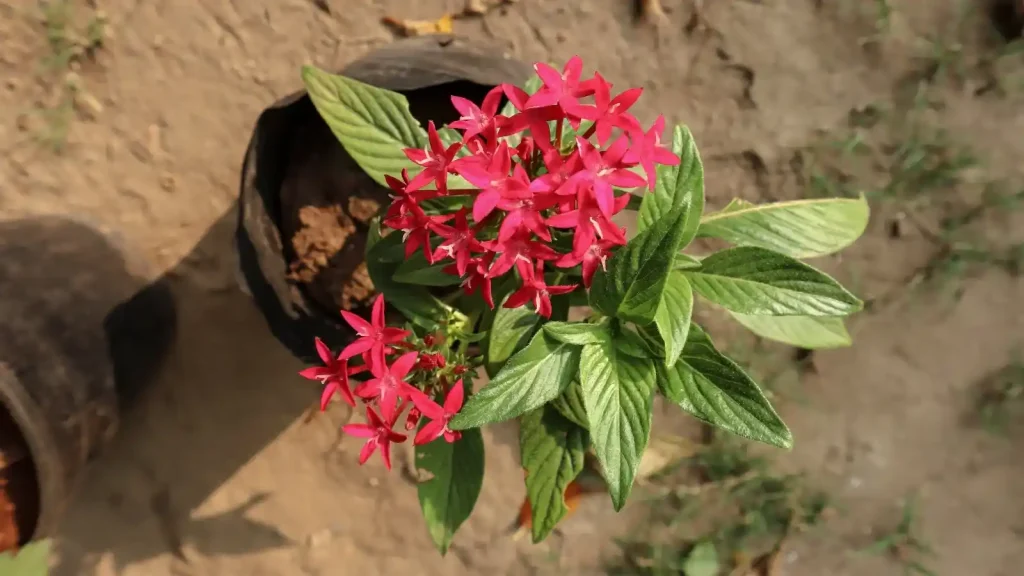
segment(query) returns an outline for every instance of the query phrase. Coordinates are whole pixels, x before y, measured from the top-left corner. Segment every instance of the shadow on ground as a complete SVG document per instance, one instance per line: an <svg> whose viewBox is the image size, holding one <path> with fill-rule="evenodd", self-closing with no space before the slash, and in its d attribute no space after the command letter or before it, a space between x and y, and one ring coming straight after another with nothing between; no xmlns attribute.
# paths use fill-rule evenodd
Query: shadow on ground
<svg viewBox="0 0 1024 576"><path fill-rule="evenodd" d="M249 494L224 510L197 518L193 511L302 413L315 393L294 376L299 365L271 336L256 308L245 294L238 290L228 272L236 215L232 212L223 216L180 264L166 273L159 283L169 285L178 307L177 336L166 356L163 369L145 388L133 409L124 415L118 435L88 471L59 531L59 564L52 573L57 576L93 573L98 563L112 557L116 570L170 552L186 563L186 547L204 555L230 555L289 545L290 541L276 529L249 517L249 512L274 495L269 492ZM132 345L123 341L117 355L132 358Z"/></svg>

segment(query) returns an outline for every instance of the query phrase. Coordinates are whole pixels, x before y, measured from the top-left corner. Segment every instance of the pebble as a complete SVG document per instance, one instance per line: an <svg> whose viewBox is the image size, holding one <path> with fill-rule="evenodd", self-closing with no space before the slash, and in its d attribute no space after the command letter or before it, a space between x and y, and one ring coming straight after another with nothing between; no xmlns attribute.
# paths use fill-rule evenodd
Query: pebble
<svg viewBox="0 0 1024 576"><path fill-rule="evenodd" d="M322 546L329 543L334 537L334 531L328 528L323 529L308 535L306 544L310 548L314 548Z"/></svg>
<svg viewBox="0 0 1024 576"><path fill-rule="evenodd" d="M148 150L152 158L158 158L163 155L161 128L155 124L151 124L148 128Z"/></svg>
<svg viewBox="0 0 1024 576"><path fill-rule="evenodd" d="M165 173L160 176L159 181L160 187L166 192L170 193L175 191L176 187L176 181L173 175L169 173Z"/></svg>
<svg viewBox="0 0 1024 576"><path fill-rule="evenodd" d="M129 149L133 156L134 156L143 163L150 163L153 159L152 155L146 147L141 143L137 141L132 141L129 145Z"/></svg>
<svg viewBox="0 0 1024 576"><path fill-rule="evenodd" d="M74 103L76 108L83 117L87 120L96 120L102 113L104 109L103 104L91 94L83 89L78 89L75 94Z"/></svg>

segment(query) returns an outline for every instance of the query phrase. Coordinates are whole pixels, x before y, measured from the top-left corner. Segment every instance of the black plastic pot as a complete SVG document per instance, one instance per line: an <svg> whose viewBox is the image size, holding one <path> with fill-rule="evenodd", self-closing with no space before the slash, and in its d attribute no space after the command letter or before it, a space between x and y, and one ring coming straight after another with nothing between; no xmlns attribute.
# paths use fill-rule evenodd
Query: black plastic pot
<svg viewBox="0 0 1024 576"><path fill-rule="evenodd" d="M988 10L990 19L994 27L1007 42L1012 42L1024 36L1024 0L989 0Z"/></svg>
<svg viewBox="0 0 1024 576"><path fill-rule="evenodd" d="M282 228L290 193L314 186L317 196L346 206L348 198L370 198L384 205L388 198L386 190L365 174L339 144L304 92L295 93L277 102L260 114L242 167L236 246L244 289L252 295L275 337L300 359L309 363L318 361L313 343L317 335L336 350L354 335L341 321L338 311L318 304L301 285L288 278L288 266L295 256ZM431 119L438 125L458 119L449 99L453 94L481 103L488 90L503 82L522 84L532 72L530 66L502 55L499 49L447 36L429 36L398 41L372 52L341 70L342 74L373 85L403 93L409 101L412 115L424 125ZM363 260L366 229L356 229L362 234L352 234L341 251L342 265L350 269Z"/></svg>
<svg viewBox="0 0 1024 576"><path fill-rule="evenodd" d="M121 411L135 398L156 370L175 333L175 307L170 291L163 283L145 284L146 265L124 253L123 246L85 223L59 218L0 222L0 448L8 455L8 465L0 464L0 478L15 506L20 543L52 535L87 462L110 440L117 428Z"/></svg>

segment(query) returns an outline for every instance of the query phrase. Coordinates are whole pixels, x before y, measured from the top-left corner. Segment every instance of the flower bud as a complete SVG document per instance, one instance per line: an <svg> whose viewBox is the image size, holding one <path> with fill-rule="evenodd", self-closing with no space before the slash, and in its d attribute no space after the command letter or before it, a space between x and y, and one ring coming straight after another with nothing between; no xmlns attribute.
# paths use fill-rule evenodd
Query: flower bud
<svg viewBox="0 0 1024 576"><path fill-rule="evenodd" d="M422 415L418 408L412 407L408 413L404 427L405 427L405 430L413 430L417 426L420 419Z"/></svg>

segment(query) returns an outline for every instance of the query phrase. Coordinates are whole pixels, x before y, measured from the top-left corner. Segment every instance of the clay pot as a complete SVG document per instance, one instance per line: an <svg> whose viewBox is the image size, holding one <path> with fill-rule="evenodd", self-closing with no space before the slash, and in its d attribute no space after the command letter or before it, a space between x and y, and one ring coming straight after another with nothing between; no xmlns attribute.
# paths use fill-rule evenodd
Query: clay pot
<svg viewBox="0 0 1024 576"><path fill-rule="evenodd" d="M0 223L0 454L0 488L13 504L18 544L52 535L87 462L108 442L116 431L121 411L136 397L158 366L174 335L174 304L169 290L162 282L145 287L148 274L142 262L127 256L121 246L87 223L50 217ZM0 509L0 531L11 535L10 517Z"/></svg>
<svg viewBox="0 0 1024 576"><path fill-rule="evenodd" d="M387 191L362 172L322 121L305 92L298 92L279 101L260 114L243 164L236 245L243 289L252 295L276 338L301 360L308 363L318 362L313 343L317 335L335 350L350 340L354 333L341 320L337 308L308 282L297 282L288 270L296 255L291 243L299 208L312 205L338 206L355 225L355 232L345 238L343 247L331 258L327 273L349 277L363 261L368 221L353 208L371 201L383 207L388 201ZM458 118L449 98L454 94L480 103L488 90L503 82L522 84L533 71L528 65L502 56L496 48L446 36L429 36L398 41L372 52L341 70L342 74L373 85L399 92L408 98L412 115L424 125L431 119L439 126ZM364 314L368 294L353 311Z"/></svg>

